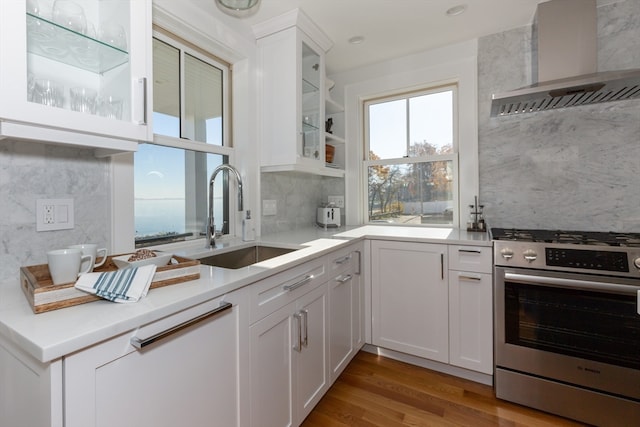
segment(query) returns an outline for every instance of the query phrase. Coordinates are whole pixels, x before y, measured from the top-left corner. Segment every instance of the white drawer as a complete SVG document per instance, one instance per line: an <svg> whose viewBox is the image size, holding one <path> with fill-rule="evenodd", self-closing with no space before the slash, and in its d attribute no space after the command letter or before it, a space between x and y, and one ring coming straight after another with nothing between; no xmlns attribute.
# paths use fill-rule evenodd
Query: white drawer
<svg viewBox="0 0 640 427"><path fill-rule="evenodd" d="M321 257L316 259L282 272L251 285L251 299L250 322L253 323L261 319L310 291L319 285L326 282L328 278L326 263L326 257Z"/></svg>
<svg viewBox="0 0 640 427"><path fill-rule="evenodd" d="M478 272L483 273L492 273L492 252L493 254L492 247L457 245L449 245L448 249L449 261L449 270Z"/></svg>
<svg viewBox="0 0 640 427"><path fill-rule="evenodd" d="M339 273L351 269L356 272L360 272L362 259L362 245L354 244L338 250L328 255L328 265L329 271L332 276L336 276Z"/></svg>

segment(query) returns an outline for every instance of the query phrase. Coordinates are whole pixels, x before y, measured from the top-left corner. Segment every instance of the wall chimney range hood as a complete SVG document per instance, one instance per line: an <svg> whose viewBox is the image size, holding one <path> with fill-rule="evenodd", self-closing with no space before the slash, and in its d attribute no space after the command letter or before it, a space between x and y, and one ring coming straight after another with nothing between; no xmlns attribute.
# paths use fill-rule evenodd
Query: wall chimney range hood
<svg viewBox="0 0 640 427"><path fill-rule="evenodd" d="M491 116L495 117L519 114L613 101L640 98L640 69L601 72L597 72L597 17L596 0L552 0L538 5L534 30L537 34L538 50L538 83L519 89L492 95Z"/></svg>

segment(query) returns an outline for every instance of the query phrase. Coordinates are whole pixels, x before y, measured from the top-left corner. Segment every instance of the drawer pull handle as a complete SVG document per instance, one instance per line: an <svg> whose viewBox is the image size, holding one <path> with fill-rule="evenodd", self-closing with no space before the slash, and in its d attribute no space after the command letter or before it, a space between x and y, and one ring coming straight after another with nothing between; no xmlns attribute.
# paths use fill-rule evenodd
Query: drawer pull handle
<svg viewBox="0 0 640 427"><path fill-rule="evenodd" d="M481 277L472 276L464 275L459 275L459 279L464 280L476 281L480 281L482 280Z"/></svg>
<svg viewBox="0 0 640 427"><path fill-rule="evenodd" d="M343 283L345 283L351 280L352 279L352 275L350 274L345 275L347 276L341 276L336 279L336 282Z"/></svg>
<svg viewBox="0 0 640 427"><path fill-rule="evenodd" d="M311 281L314 277L313 275L308 275L299 281L292 284L283 286L284 291L291 291L296 289L302 286Z"/></svg>
<svg viewBox="0 0 640 427"><path fill-rule="evenodd" d="M480 254L482 253L481 250L462 249L459 249L458 252L465 253L469 253Z"/></svg>
<svg viewBox="0 0 640 427"><path fill-rule="evenodd" d="M350 255L347 255L334 261L335 264L339 264L339 265L343 264L351 259L352 255L353 254L348 254Z"/></svg>
<svg viewBox="0 0 640 427"><path fill-rule="evenodd" d="M228 302L221 302L220 306L208 312L166 330L158 333L150 337L143 339L136 337L132 337L130 340L130 344L137 349L140 350L153 343L169 336L179 331L220 313L229 309L232 308L232 304Z"/></svg>

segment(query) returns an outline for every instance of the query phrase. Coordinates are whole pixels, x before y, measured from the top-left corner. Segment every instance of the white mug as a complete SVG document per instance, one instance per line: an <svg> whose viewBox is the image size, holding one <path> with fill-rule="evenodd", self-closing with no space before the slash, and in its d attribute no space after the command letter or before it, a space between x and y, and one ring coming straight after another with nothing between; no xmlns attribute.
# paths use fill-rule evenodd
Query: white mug
<svg viewBox="0 0 640 427"><path fill-rule="evenodd" d="M84 271L89 267L88 270L90 273L94 268L102 266L106 262L107 258L107 248L98 248L97 244L89 244L82 244L72 245L67 248L73 248L81 250L83 255L91 255L92 259L89 261L83 261L82 264L81 270ZM98 254L101 254L101 258L100 262L97 262Z"/></svg>
<svg viewBox="0 0 640 427"><path fill-rule="evenodd" d="M77 248L64 249L54 250L47 252L48 265L51 277L54 285L75 282L80 275L90 271L88 268L84 270L80 269L82 263L86 261L92 262L92 255L82 255L82 250Z"/></svg>

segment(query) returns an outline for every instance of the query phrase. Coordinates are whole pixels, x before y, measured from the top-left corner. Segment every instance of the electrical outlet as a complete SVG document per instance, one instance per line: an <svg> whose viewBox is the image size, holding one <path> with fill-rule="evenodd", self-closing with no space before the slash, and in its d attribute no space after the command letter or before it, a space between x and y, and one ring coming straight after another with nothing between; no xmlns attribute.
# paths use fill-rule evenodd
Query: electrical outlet
<svg viewBox="0 0 640 427"><path fill-rule="evenodd" d="M328 196L328 202L329 204L333 204L337 207L340 208L344 208L345 201L344 200L344 196Z"/></svg>
<svg viewBox="0 0 640 427"><path fill-rule="evenodd" d="M36 231L49 231L67 229L74 229L74 203L73 199L38 199L36 202Z"/></svg>
<svg viewBox="0 0 640 427"><path fill-rule="evenodd" d="M46 224L51 224L55 223L55 206L50 204L47 204L43 206L44 213L43 214L43 223Z"/></svg>

